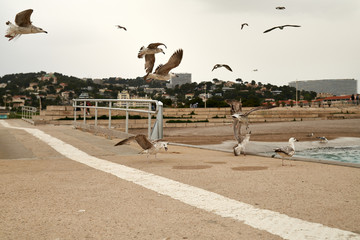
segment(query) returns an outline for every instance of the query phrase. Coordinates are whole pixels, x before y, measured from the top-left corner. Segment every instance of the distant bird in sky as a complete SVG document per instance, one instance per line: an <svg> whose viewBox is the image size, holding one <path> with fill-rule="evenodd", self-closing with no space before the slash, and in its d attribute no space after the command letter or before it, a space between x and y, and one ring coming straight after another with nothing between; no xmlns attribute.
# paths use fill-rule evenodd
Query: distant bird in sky
<svg viewBox="0 0 360 240"><path fill-rule="evenodd" d="M155 140L157 141L149 141L146 136L142 134L139 134L135 136L132 136L121 141L116 144L115 145L115 146L127 144L131 141L133 141L135 140L140 146L143 150L142 152L146 152L148 155L149 157L149 154L155 154L155 158L156 156L156 154L162 149L164 149L166 152L168 149L168 143L163 141Z"/></svg>
<svg viewBox="0 0 360 240"><path fill-rule="evenodd" d="M253 69L254 72L257 72L259 70L257 69Z"/></svg>
<svg viewBox="0 0 360 240"><path fill-rule="evenodd" d="M285 10L285 7L281 6L275 8L278 10Z"/></svg>
<svg viewBox="0 0 360 240"><path fill-rule="evenodd" d="M212 70L212 71L216 69L221 67L225 67L227 70L232 71L232 70L229 65L225 64L216 64L216 66L215 64Z"/></svg>
<svg viewBox="0 0 360 240"><path fill-rule="evenodd" d="M275 157L276 154L280 155L282 159L282 166L284 166L284 158L288 157L292 157L295 153L295 147L294 143L298 141L296 138L292 137L289 140L288 146L274 149L275 153L272 157Z"/></svg>
<svg viewBox="0 0 360 240"><path fill-rule="evenodd" d="M248 26L248 23L244 23L242 25L241 23L241 28L242 30L244 26Z"/></svg>
<svg viewBox="0 0 360 240"><path fill-rule="evenodd" d="M124 29L126 31L128 30L124 27L119 25L117 25L115 26L119 29Z"/></svg>
<svg viewBox="0 0 360 240"><path fill-rule="evenodd" d="M181 62L183 55L183 51L184 50L180 49L176 51L175 51L166 64L162 65L161 63L152 74L150 71L146 76L145 74L144 80L149 81L149 79L159 80L166 81L170 80L173 77L177 77L177 75L171 72L170 71L178 66Z"/></svg>
<svg viewBox="0 0 360 240"><path fill-rule="evenodd" d="M286 27L302 27L299 25L284 25L280 26L277 26L266 30L262 33L266 33L271 31L277 28L280 28L278 29L283 30L285 26Z"/></svg>
<svg viewBox="0 0 360 240"><path fill-rule="evenodd" d="M6 33L5 37L9 38L9 41L24 34L41 33L47 33L47 32L40 28L33 25L30 19L31 15L33 12L32 8L21 12L16 15L15 20L16 25L13 24L9 21L5 22L7 23L5 24L9 26Z"/></svg>
<svg viewBox="0 0 360 240"><path fill-rule="evenodd" d="M138 58L143 58L145 55L145 67L146 73L150 73L152 72L155 61L155 54L158 53L163 52L161 53L165 54L163 50L164 49L158 48L161 44L162 45L166 48L167 48L165 44L161 43L151 43L146 47L142 46L139 51L138 56Z"/></svg>

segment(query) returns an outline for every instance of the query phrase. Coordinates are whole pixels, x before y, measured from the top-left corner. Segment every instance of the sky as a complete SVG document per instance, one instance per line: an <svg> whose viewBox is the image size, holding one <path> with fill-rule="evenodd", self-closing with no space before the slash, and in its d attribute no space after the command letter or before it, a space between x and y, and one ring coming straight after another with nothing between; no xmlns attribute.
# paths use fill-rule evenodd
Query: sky
<svg viewBox="0 0 360 240"><path fill-rule="evenodd" d="M297 80L344 79L360 79L360 0L150 0L53 0L1 0L0 5L0 29L4 36L0 39L0 76L14 73L46 71L59 73L80 78L105 78L112 77L133 78L145 76L144 59L136 58L140 47L156 42L166 43L165 54L157 54L154 70L159 64L165 64L173 53L180 48L184 51L182 62L173 72L178 73L192 73L192 82L210 81L215 78L227 81L234 81L238 78L249 82L253 80L264 84L268 83L281 86ZM30 34L11 41L4 37L7 28L6 21L14 22L16 13L30 8L34 10L31 19L34 25L42 28L49 33ZM267 33L263 33L266 29L285 24L302 25L298 28L277 29ZM227 64L232 68L232 72L222 68L211 71L216 63ZM125 26L128 30L117 29L115 25ZM275 10L279 6L284 6L286 10ZM241 31L241 23L249 23L245 27Z"/></svg>

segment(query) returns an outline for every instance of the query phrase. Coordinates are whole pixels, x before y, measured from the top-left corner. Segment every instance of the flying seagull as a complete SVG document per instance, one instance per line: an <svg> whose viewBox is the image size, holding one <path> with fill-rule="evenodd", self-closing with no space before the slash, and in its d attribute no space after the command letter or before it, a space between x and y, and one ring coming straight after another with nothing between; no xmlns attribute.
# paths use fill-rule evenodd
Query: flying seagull
<svg viewBox="0 0 360 240"><path fill-rule="evenodd" d="M231 109L231 115L236 114L234 113L238 113L242 111L242 103L240 98L240 101L232 99L226 99L225 102L230 105Z"/></svg>
<svg viewBox="0 0 360 240"><path fill-rule="evenodd" d="M119 29L124 29L126 31L128 30L124 27L119 25L117 25L115 26Z"/></svg>
<svg viewBox="0 0 360 240"><path fill-rule="evenodd" d="M276 7L277 10L285 10L285 7L279 6L281 7Z"/></svg>
<svg viewBox="0 0 360 240"><path fill-rule="evenodd" d="M244 26L248 26L248 23L244 23L242 24L241 25L241 30L242 30Z"/></svg>
<svg viewBox="0 0 360 240"><path fill-rule="evenodd" d="M325 137L324 136L320 137L316 137L319 139L320 143L327 143L328 141L329 140Z"/></svg>
<svg viewBox="0 0 360 240"><path fill-rule="evenodd" d="M278 29L283 30L285 26L286 27L302 27L299 25L284 25L280 26L277 26L264 31L263 33L266 33L271 31L277 28L280 28Z"/></svg>
<svg viewBox="0 0 360 240"><path fill-rule="evenodd" d="M275 157L276 154L279 154L281 156L282 160L282 166L284 166L284 162L283 164L284 158L288 157L292 157L295 153L295 147L294 143L298 141L296 138L292 137L289 139L289 143L288 146L274 149L275 153L272 157Z"/></svg>
<svg viewBox="0 0 360 240"><path fill-rule="evenodd" d="M142 134L139 134L135 136L132 136L121 141L114 145L116 146L126 144L134 140L141 146L143 150L142 152L146 152L148 155L149 157L149 154L155 154L155 158L157 153L158 152L164 148L166 152L168 150L167 146L168 144L167 142L159 141L158 140L154 141L149 141L146 136Z"/></svg>
<svg viewBox="0 0 360 240"><path fill-rule="evenodd" d="M162 64L159 65L154 72L155 73L148 72L146 76L145 74L144 80L149 81L148 79L152 79L165 81L169 80L173 77L177 77L177 75L169 71L173 70L172 69L178 67L181 62L183 55L183 51L184 50L180 49L176 51L175 51L166 64L162 65Z"/></svg>
<svg viewBox="0 0 360 240"><path fill-rule="evenodd" d="M212 71L218 68L223 67L224 67L230 71L232 71L232 70L229 65L225 64L218 64L214 65L214 66L212 70Z"/></svg>
<svg viewBox="0 0 360 240"><path fill-rule="evenodd" d="M245 148L246 146L249 142L251 134L251 131L244 136L246 137L240 136L237 138L238 144L233 147L234 155L237 156L241 155L241 151L246 157Z"/></svg>
<svg viewBox="0 0 360 240"><path fill-rule="evenodd" d="M165 44L161 43L151 43L145 48L143 45L140 49L138 54L138 58L142 58L147 54L155 54L161 52L165 54L161 48L157 48L161 45L162 45L166 48L167 48Z"/></svg>
<svg viewBox="0 0 360 240"><path fill-rule="evenodd" d="M167 48L165 44L161 43L150 43L146 49L143 45L140 49L138 54L138 58L143 58L145 55L145 67L146 73L150 73L152 72L155 61L155 54L158 53L163 52L161 53L165 54L163 50L163 49L157 47L161 45L165 46L165 48Z"/></svg>
<svg viewBox="0 0 360 240"><path fill-rule="evenodd" d="M244 113L242 112L237 112L233 114L232 115L233 118L237 120L241 123L245 124L247 130L248 128L249 122L248 117L252 112L260 110L270 109L276 107L274 106L268 105L270 106L261 106L253 108L250 110Z"/></svg>
<svg viewBox="0 0 360 240"><path fill-rule="evenodd" d="M245 126L245 129L248 130L249 128L249 121L248 116L253 112L259 110L269 109L275 107L273 106L261 106L252 109L247 112L244 113L240 111L233 114L232 113L233 121L233 127L234 135L235 139L239 142L241 138L244 134L242 134L242 124L246 125Z"/></svg>
<svg viewBox="0 0 360 240"><path fill-rule="evenodd" d="M48 33L42 29L38 27L34 26L30 20L31 15L33 11L32 9L28 9L21 12L16 15L15 20L16 25L13 24L9 21L5 22L7 23L5 24L9 26L6 33L5 37L9 38L9 41L24 34L39 33Z"/></svg>

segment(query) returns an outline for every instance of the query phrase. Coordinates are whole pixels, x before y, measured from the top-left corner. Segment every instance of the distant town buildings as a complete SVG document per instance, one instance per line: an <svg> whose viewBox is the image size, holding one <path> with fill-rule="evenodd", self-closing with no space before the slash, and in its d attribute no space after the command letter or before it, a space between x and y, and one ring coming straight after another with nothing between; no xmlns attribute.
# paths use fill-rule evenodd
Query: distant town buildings
<svg viewBox="0 0 360 240"><path fill-rule="evenodd" d="M177 73L178 77L171 78L169 83L166 84L166 87L169 88L175 88L176 85L178 85L180 86L187 83L191 83L192 82L191 73Z"/></svg>
<svg viewBox="0 0 360 240"><path fill-rule="evenodd" d="M357 80L353 79L324 79L322 80L318 80L294 81L289 83L290 88L291 87L295 87L296 89L296 82L297 84L297 88L298 90L313 91L319 93L332 94L338 96L343 95L347 95L356 94L357 92Z"/></svg>
<svg viewBox="0 0 360 240"><path fill-rule="evenodd" d="M146 96L144 97L140 97L136 96L132 98L129 93L128 91L124 90L120 92L119 90L118 94L117 99L137 99L148 100L152 100ZM138 108L149 107L149 103L147 102L128 102L128 107L134 108ZM123 101L120 101L116 103L113 105L124 108L127 106L127 102Z"/></svg>

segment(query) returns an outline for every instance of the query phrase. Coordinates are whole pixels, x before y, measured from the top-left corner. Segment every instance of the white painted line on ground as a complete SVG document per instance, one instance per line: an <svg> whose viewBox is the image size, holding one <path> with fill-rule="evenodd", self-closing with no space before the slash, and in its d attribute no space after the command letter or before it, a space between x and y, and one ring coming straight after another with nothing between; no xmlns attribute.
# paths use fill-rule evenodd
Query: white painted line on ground
<svg viewBox="0 0 360 240"><path fill-rule="evenodd" d="M235 219L257 229L263 230L286 239L297 239L301 240L308 239L360 239L360 235L355 233L325 226L321 224L309 222L272 211L264 209L255 208L254 206L234 200L212 192L185 184L169 179L136 169L94 157L74 147L35 128L29 128L13 127L4 120L0 120L0 123L5 127L24 130L43 141L60 153L68 158L96 169L102 171L112 174L124 180L131 182L195 207L221 216Z"/></svg>

